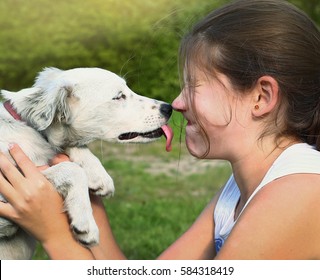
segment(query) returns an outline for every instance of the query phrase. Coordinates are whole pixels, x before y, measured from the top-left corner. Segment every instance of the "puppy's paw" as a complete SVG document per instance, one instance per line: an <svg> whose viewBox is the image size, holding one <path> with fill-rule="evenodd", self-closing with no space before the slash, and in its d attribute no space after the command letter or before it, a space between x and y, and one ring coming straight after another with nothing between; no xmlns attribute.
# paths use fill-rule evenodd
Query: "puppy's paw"
<svg viewBox="0 0 320 280"><path fill-rule="evenodd" d="M89 215L85 215L87 214L85 212L84 215L78 215L74 217L71 217L71 225L70 225L76 239L82 244L87 247L90 247L98 244L99 242L99 230L94 220L93 216Z"/></svg>
<svg viewBox="0 0 320 280"><path fill-rule="evenodd" d="M99 232L98 228L95 223L91 225L85 224L80 224L75 222L71 224L71 228L77 240L83 245L87 247L90 247L98 244L99 242Z"/></svg>
<svg viewBox="0 0 320 280"><path fill-rule="evenodd" d="M91 173L92 172L87 173L88 178L89 182L89 186L90 192L96 195L107 197L112 197L114 193L115 189L113 180L107 172L103 169L95 174Z"/></svg>

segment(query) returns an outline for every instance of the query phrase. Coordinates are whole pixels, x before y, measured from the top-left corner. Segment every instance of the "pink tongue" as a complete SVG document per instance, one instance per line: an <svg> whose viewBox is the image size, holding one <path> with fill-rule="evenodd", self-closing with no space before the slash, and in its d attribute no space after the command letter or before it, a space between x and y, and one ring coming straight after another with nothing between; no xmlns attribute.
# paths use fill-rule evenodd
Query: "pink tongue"
<svg viewBox="0 0 320 280"><path fill-rule="evenodd" d="M166 151L169 152L170 152L172 148L171 144L174 134L173 136L173 131L171 127L167 125L164 125L161 127L165 135L166 139Z"/></svg>

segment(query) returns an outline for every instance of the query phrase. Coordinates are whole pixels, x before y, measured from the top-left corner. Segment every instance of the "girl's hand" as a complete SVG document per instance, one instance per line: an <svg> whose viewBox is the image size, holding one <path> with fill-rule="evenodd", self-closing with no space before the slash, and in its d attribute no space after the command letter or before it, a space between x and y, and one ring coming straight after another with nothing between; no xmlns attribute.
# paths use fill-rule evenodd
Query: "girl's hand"
<svg viewBox="0 0 320 280"><path fill-rule="evenodd" d="M0 202L0 215L9 219L18 224L33 235L37 239L44 244L49 240L56 238L64 232L70 232L68 223L68 219L63 209L63 200L51 184L24 153L19 146L13 145L9 151L12 157L15 161L21 172L12 164L4 154L0 153L0 193L7 199L8 203Z"/></svg>

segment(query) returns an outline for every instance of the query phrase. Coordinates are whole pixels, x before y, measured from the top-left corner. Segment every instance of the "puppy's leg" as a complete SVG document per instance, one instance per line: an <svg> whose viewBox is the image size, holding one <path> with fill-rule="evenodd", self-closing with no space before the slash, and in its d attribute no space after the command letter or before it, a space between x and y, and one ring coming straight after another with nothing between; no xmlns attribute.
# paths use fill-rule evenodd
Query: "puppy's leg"
<svg viewBox="0 0 320 280"><path fill-rule="evenodd" d="M99 231L94 219L90 202L88 188L88 179L83 169L75 163L71 162L65 162L55 165L43 171L43 173L56 188L59 193L64 197L65 208L67 211L71 221L71 227L76 237L83 245L90 246L97 244L99 241Z"/></svg>
<svg viewBox="0 0 320 280"><path fill-rule="evenodd" d="M89 187L91 192L97 195L109 197L113 195L114 191L114 184L112 179L105 169L102 165L98 158L92 154L92 152L86 147L81 148L68 148L66 151L70 158L70 160L80 165L85 171L88 177L89 183Z"/></svg>

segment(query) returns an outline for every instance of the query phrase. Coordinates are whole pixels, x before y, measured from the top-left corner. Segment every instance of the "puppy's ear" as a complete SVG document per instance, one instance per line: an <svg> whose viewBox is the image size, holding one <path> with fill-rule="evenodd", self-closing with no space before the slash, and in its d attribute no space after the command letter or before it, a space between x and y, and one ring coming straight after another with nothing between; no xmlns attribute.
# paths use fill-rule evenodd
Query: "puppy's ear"
<svg viewBox="0 0 320 280"><path fill-rule="evenodd" d="M70 81L66 81L62 75L64 71L56 68L46 68L41 72L40 72L36 79L33 89L38 89L26 99L28 104L24 106L24 114L21 112L23 118L27 120L33 127L40 131L44 130L54 122L68 124L71 119L71 113L69 105L69 99L73 94L74 84Z"/></svg>
<svg viewBox="0 0 320 280"><path fill-rule="evenodd" d="M31 87L33 88L29 88L23 89L17 92L12 92L4 90L1 90L1 93L5 100L9 100L13 107L16 111L21 117L21 119L37 129L41 128L45 125L43 121L37 121L38 117L39 119L38 113L43 115L43 111L47 110L49 111L44 102L40 100L41 98L42 92L41 88ZM46 116L43 116L42 119L47 118Z"/></svg>
<svg viewBox="0 0 320 280"><path fill-rule="evenodd" d="M73 88L71 84L63 84L52 86L45 89L40 88L30 96L28 103L30 104L25 108L25 114L24 118L35 128L40 131L44 130L49 127L53 123L60 123L69 124L71 121L71 113L69 105L69 99L72 96Z"/></svg>
<svg viewBox="0 0 320 280"><path fill-rule="evenodd" d="M59 68L50 67L46 67L40 72L36 78L35 83L33 87L45 88L54 81L59 78L59 75L63 73L63 70L57 69Z"/></svg>

